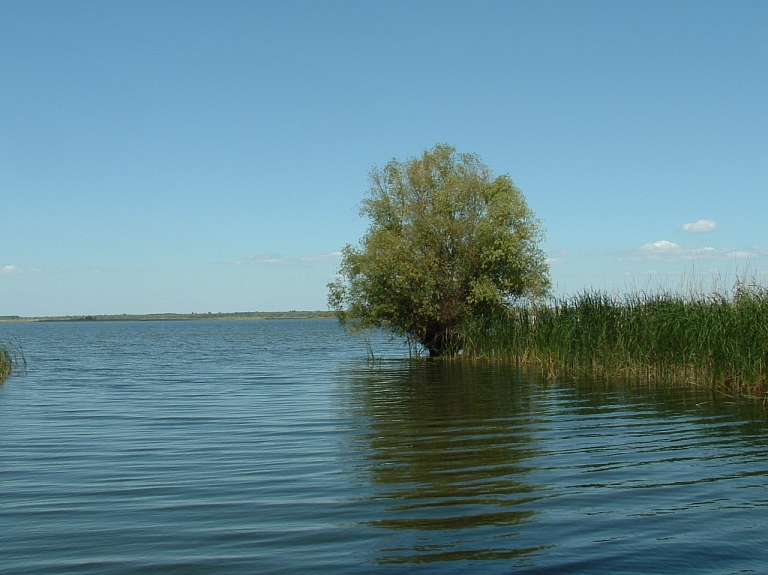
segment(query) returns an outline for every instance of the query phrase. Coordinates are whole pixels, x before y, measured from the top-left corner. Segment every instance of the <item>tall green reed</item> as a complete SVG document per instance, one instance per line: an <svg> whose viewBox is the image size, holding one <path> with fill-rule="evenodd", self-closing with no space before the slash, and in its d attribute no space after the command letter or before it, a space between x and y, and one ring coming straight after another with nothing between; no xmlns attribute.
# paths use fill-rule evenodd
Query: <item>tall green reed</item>
<svg viewBox="0 0 768 575"><path fill-rule="evenodd" d="M26 371L27 363L19 340L15 344L12 342L0 342L0 382L4 381L14 370L24 372Z"/></svg>
<svg viewBox="0 0 768 575"><path fill-rule="evenodd" d="M749 392L768 391L768 288L739 281L730 293L637 292L623 295L587 290L572 297L555 299L544 304L519 305L500 316L473 318L456 330L462 341L462 357L496 359L540 365L550 377L587 375L602 376L624 376L677 383L684 382L723 385L736 390Z"/></svg>
<svg viewBox="0 0 768 575"><path fill-rule="evenodd" d="M8 347L0 343L0 383L11 373L12 369L12 357L8 348Z"/></svg>

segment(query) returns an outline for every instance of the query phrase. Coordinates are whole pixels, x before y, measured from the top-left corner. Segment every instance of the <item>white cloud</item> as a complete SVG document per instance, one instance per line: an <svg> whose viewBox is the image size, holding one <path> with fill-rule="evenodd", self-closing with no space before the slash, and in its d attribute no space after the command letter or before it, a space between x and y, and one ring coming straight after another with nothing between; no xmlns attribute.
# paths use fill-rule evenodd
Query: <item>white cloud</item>
<svg viewBox="0 0 768 575"><path fill-rule="evenodd" d="M687 223L682 226L683 231L694 234L707 233L713 232L717 229L717 225L716 221L712 220L699 220L694 223Z"/></svg>
<svg viewBox="0 0 768 575"><path fill-rule="evenodd" d="M276 255L268 254L253 254L239 260L232 262L236 265L257 266L296 266L318 264L330 262L341 259L341 252L331 252L329 253L322 253L303 256L296 258L284 258Z"/></svg>
<svg viewBox="0 0 768 575"><path fill-rule="evenodd" d="M548 256L546 259L546 263L550 265L556 265L566 263L569 253L567 249L563 249L552 252L549 252Z"/></svg>
<svg viewBox="0 0 768 575"><path fill-rule="evenodd" d="M338 251L335 252L316 254L301 257L299 260L305 262L316 262L329 261L341 259L342 253Z"/></svg>
<svg viewBox="0 0 768 575"><path fill-rule="evenodd" d="M646 244L634 250L615 253L621 261L655 261L676 262L696 260L727 260L757 258L768 255L768 249L755 247L755 248L741 250L727 247L718 248L680 245L666 240L662 240Z"/></svg>
<svg viewBox="0 0 768 575"><path fill-rule="evenodd" d="M735 250L727 252L727 258L744 258L757 257L761 254L751 252L746 250Z"/></svg>
<svg viewBox="0 0 768 575"><path fill-rule="evenodd" d="M276 256L268 254L252 254L240 260L236 260L233 264L240 265L272 265L285 263L286 261Z"/></svg>
<svg viewBox="0 0 768 575"><path fill-rule="evenodd" d="M682 249L678 244L665 240L645 244L638 249L639 252L648 253L669 253L676 252Z"/></svg>
<svg viewBox="0 0 768 575"><path fill-rule="evenodd" d="M22 269L14 265L7 265L5 266L0 268L0 275L6 275L22 273Z"/></svg>

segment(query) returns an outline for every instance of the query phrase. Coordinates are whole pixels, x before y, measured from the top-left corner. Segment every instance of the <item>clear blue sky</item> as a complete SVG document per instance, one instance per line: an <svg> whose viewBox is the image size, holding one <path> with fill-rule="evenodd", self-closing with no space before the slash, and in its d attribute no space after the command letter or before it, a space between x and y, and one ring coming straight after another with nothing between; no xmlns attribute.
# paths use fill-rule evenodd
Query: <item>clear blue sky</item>
<svg viewBox="0 0 768 575"><path fill-rule="evenodd" d="M356 214L372 166L417 155L438 142L476 153L497 173L509 173L547 229L546 248L556 289L569 293L588 287L678 285L681 274L702 279L715 270L731 278L745 270L764 279L768 263L768 2L21 2L5 0L0 7L0 315L23 315L325 309L326 285L339 265L338 250L362 236L367 222Z"/></svg>

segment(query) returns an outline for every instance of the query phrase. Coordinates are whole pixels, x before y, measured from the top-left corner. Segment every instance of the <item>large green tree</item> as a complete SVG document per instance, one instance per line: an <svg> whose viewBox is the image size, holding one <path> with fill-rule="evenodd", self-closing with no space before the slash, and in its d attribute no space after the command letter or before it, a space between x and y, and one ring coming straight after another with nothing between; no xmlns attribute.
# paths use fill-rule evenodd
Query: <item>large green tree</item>
<svg viewBox="0 0 768 575"><path fill-rule="evenodd" d="M507 175L494 176L476 155L457 152L452 146L438 145L415 158L404 161L392 160L382 169L373 169L370 175L371 186L359 212L370 219L370 227L358 246L346 245L337 281L329 284L329 304L342 322L357 328L382 327L418 341L434 356L457 353L462 343L455 330L469 317L499 312L521 297L534 298L544 296L551 285L545 255L538 245L543 236L540 223L527 205L522 193Z"/></svg>

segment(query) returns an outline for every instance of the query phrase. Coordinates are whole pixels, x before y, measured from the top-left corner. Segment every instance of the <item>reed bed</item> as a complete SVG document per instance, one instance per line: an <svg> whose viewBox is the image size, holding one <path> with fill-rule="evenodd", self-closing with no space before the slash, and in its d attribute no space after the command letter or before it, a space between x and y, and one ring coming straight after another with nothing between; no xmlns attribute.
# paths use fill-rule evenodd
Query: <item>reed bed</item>
<svg viewBox="0 0 768 575"><path fill-rule="evenodd" d="M735 391L757 394L768 392L768 288L739 282L731 293L687 294L668 292L616 295L592 291L538 305L530 304L517 307L502 316L476 318L463 324L456 334L462 341L464 358L486 358L540 365L549 377L570 376L622 376L675 383L723 385Z"/></svg>

